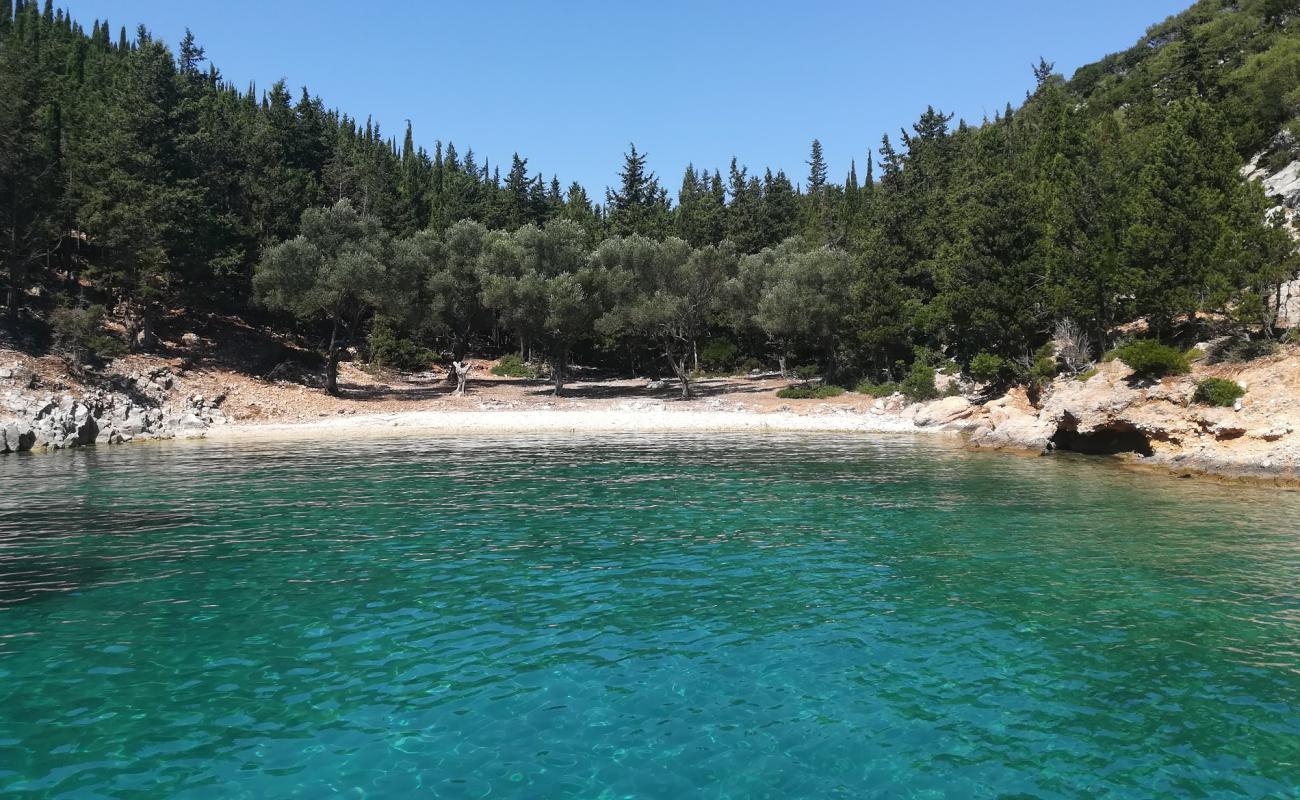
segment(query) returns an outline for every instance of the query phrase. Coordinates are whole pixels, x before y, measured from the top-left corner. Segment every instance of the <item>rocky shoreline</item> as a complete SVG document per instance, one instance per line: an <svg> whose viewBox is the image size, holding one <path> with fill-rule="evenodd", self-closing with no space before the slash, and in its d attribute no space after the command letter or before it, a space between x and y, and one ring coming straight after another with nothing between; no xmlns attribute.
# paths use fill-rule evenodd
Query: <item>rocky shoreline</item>
<svg viewBox="0 0 1300 800"><path fill-rule="evenodd" d="M644 432L749 430L863 433L940 433L964 436L970 447L1044 454L1065 451L1118 457L1130 464L1154 467L1179 474L1255 479L1290 484L1300 481L1300 348L1244 365L1197 369L1231 377L1249 388L1246 398L1233 409L1194 404L1195 379L1191 376L1139 382L1121 362L1102 363L1086 380L1059 378L1034 403L1022 388L986 401L958 395L911 406L900 396L850 404L833 401L761 406L746 405L740 394L683 402L635 398L637 391L652 391L654 384L626 387L633 396L602 404L578 402L565 406L534 398L520 404L484 397L473 406L402 409L387 413L344 411L314 419L250 420L226 414L226 394L187 393L179 371L163 365L112 375L107 386L78 392L40 391L22 360L0 368L0 453L60 449L162 439L211 437L225 440L318 438L336 440L399 432L640 431ZM302 387L281 386L287 406Z"/></svg>
<svg viewBox="0 0 1300 800"><path fill-rule="evenodd" d="M972 446L996 449L1008 448L1040 453L1060 451L1123 456L1129 463L1160 468L1180 474L1259 479L1284 483L1300 482L1300 371L1294 358L1277 357L1232 370L1232 378L1249 389L1244 401L1226 409L1194 403L1195 381L1191 376L1157 381L1137 381L1122 363L1103 364L1088 380L1058 380L1035 406L1021 389L977 407L967 421Z"/></svg>
<svg viewBox="0 0 1300 800"><path fill-rule="evenodd" d="M24 388L11 389L0 396L0 454L38 450L56 450L80 447L203 435L212 426L228 422L219 409L222 398L205 399L201 396L174 397L175 376L165 367L138 374L113 376L109 388L96 388L77 393L37 391L33 374L21 361L0 371L0 378Z"/></svg>

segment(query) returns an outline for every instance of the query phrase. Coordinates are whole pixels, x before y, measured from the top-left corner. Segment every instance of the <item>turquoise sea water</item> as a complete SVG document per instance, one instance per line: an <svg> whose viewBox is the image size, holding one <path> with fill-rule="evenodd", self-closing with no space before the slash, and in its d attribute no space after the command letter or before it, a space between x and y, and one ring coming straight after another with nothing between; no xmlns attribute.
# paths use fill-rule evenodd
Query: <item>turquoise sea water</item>
<svg viewBox="0 0 1300 800"><path fill-rule="evenodd" d="M0 458L0 795L7 797L314 798L513 797L1294 797L1300 790L1300 494L1134 474L1092 461L983 455L910 438L731 436L390 439L335 446L182 444Z"/></svg>

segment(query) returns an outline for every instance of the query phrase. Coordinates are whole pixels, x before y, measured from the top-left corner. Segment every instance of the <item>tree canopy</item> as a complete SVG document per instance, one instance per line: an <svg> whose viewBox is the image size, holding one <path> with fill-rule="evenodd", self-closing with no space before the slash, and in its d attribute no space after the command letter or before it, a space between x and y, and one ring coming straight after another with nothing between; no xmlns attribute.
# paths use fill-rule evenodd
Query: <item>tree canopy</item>
<svg viewBox="0 0 1300 800"><path fill-rule="evenodd" d="M1298 272L1294 244L1259 187L1241 178L1240 167L1249 156L1277 168L1300 156L1300 13L1275 0L1203 0L1148 31L1137 46L1062 77L1046 59L1025 68L1032 90L1021 104L974 123L926 105L915 121L834 175L820 140L810 140L806 175L744 165L686 166L674 199L634 143L600 203L581 185L546 176L519 152L499 166L468 147L437 140L426 150L409 124L394 137L376 121L329 108L306 88L232 86L188 32L174 51L142 27L132 35L100 19L87 30L68 13L27 0L0 0L0 282L4 338L21 343L47 341L55 310L100 305L133 349L150 349L158 320L199 313L241 314L270 329L297 333L327 352L327 389L337 390L337 365L344 342L364 350L373 333L460 362L472 351L496 354L516 349L547 364L559 392L578 361L641 373L663 365L689 394L701 342L725 341L743 359L770 366L815 365L835 379L897 380L938 359L1028 364L1066 322L1099 357L1125 323L1145 322L1156 337L1178 338L1205 318L1221 319L1255 335L1275 335L1271 299Z"/></svg>

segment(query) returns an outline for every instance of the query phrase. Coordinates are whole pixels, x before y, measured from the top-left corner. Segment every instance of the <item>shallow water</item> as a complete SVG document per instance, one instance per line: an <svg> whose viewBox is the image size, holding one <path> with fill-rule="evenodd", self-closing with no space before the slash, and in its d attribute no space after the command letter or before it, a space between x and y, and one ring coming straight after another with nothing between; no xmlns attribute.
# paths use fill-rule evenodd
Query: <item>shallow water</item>
<svg viewBox="0 0 1300 800"><path fill-rule="evenodd" d="M397 439L328 446L177 444L0 458L0 795L86 797L773 797L1013 797L1296 796L1300 781L1300 494L1133 474L1087 460L1019 458L968 452L908 437L712 436Z"/></svg>

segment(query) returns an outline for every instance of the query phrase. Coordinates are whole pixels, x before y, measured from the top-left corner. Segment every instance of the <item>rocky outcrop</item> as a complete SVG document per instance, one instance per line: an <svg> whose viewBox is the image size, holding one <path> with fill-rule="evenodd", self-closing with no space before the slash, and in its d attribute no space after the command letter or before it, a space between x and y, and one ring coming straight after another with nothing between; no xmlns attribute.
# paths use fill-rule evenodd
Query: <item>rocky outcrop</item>
<svg viewBox="0 0 1300 800"><path fill-rule="evenodd" d="M1049 449L1051 438L1055 430L1049 421L1043 420L1022 389L1016 388L1006 395L985 404L982 413L975 421L970 441L977 446L998 449L1019 449L1043 452Z"/></svg>
<svg viewBox="0 0 1300 800"><path fill-rule="evenodd" d="M912 418L913 423L919 427L927 427L944 426L962 428L960 422L969 418L975 412L975 407L967 398L960 396L954 396L945 398L913 407Z"/></svg>
<svg viewBox="0 0 1300 800"><path fill-rule="evenodd" d="M1213 367L1218 377L1230 377L1248 389L1245 398L1234 408L1211 407L1194 403L1195 379L1191 376L1139 382L1121 362L1104 363L1088 380L1060 379L1054 383L1035 406L1020 389L984 405L968 421L974 428L969 441L977 447L1022 449L1042 453L1063 451L1124 456L1133 460L1183 470L1220 474L1262 476L1290 481L1300 478L1300 353L1290 352L1240 367Z"/></svg>
<svg viewBox="0 0 1300 800"><path fill-rule="evenodd" d="M141 374L112 376L105 387L57 394L34 391L23 364L0 367L0 417L0 454L42 449L61 449L153 439L200 436L212 425L227 421L219 408L225 397L186 396L178 402L175 397L176 377L168 368L157 368Z"/></svg>

